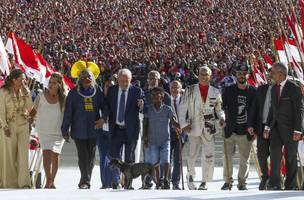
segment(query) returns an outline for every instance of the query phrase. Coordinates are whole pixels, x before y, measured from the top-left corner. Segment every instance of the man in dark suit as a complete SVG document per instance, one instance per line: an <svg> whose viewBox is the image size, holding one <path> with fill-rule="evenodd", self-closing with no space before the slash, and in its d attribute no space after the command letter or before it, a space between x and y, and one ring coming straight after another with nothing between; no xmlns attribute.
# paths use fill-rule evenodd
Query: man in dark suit
<svg viewBox="0 0 304 200"><path fill-rule="evenodd" d="M144 103L144 96L143 91L139 88L131 85L132 74L131 74L130 70L123 68L118 73L118 85L115 85L109 88L108 93L106 99L108 108L109 116L109 130L111 134L111 141L110 156L114 158L123 159L121 154L123 146L125 147L125 156L124 161L130 163L135 161L135 150L137 142L139 135L140 124L139 117L139 111L143 109ZM113 189L117 189L119 186L119 172L118 170L113 173L112 185Z"/></svg>
<svg viewBox="0 0 304 200"><path fill-rule="evenodd" d="M252 135L257 134L257 154L260 167L262 175L262 179L259 186L259 190L265 190L267 181L269 177L268 174L268 158L270 154L269 147L270 149L270 143L269 139L263 138L263 134L264 128L266 123L271 103L271 91L272 85L271 74L270 70L267 77L268 84L263 85L258 87L256 95L252 106L248 123L248 132Z"/></svg>
<svg viewBox="0 0 304 200"><path fill-rule="evenodd" d="M282 146L285 145L286 155L286 170L285 190L292 190L296 189L297 161L297 154L298 142L301 138L301 132L304 109L302 95L300 89L296 84L289 80L287 81L288 69L283 63L275 63L272 68L272 76L276 85L273 86L271 93L271 106L264 132L264 138L270 138L270 149L271 171L269 185L268 189L277 190L281 190L281 184L280 167L282 155Z"/></svg>

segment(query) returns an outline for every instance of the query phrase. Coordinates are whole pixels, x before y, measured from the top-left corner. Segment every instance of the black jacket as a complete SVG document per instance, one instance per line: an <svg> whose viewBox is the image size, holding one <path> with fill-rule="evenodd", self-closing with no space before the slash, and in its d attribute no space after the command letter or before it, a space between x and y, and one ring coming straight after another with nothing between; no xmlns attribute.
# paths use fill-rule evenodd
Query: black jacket
<svg viewBox="0 0 304 200"><path fill-rule="evenodd" d="M225 112L226 122L225 133L225 137L228 138L231 136L233 131L235 130L237 117L238 107L237 101L238 89L237 84L234 84L230 86L225 88L223 92L223 109ZM247 124L249 120L250 122L250 108L254 100L254 97L256 93L256 89L253 87L248 85L246 90L247 98L246 106L247 114ZM245 135L246 134L247 134L249 138L249 134L246 129Z"/></svg>
<svg viewBox="0 0 304 200"><path fill-rule="evenodd" d="M264 105L268 89L270 85L266 84L259 87L258 88L255 96L254 101L250 109L250 115L248 123L248 127L252 127L255 129L256 135L257 133L260 137L263 133L263 115Z"/></svg>
<svg viewBox="0 0 304 200"><path fill-rule="evenodd" d="M302 124L304 109L304 105L302 96L300 88L294 83L288 80L287 80L283 89L281 93L279 103L278 101L276 87L275 85L272 89L272 94L271 106L267 121L267 125L272 129L276 126L278 126L278 130L284 134L282 135L291 139L294 131L302 131Z"/></svg>

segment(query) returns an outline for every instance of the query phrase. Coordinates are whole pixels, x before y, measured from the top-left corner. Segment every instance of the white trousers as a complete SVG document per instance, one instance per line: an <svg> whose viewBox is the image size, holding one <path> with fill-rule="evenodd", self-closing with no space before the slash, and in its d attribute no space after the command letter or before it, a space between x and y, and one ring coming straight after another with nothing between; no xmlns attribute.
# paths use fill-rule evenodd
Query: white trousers
<svg viewBox="0 0 304 200"><path fill-rule="evenodd" d="M200 149L202 148L201 160L202 178L202 182L208 182L212 181L213 178L215 153L214 135L205 134L201 136L189 136L189 147L188 168L188 176L191 175L194 179L195 175L195 163L199 154Z"/></svg>

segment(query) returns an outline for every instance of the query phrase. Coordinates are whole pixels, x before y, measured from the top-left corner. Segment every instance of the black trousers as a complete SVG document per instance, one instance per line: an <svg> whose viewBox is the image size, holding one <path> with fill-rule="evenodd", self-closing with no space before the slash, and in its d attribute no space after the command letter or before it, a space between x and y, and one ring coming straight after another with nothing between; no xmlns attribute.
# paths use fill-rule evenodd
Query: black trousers
<svg viewBox="0 0 304 200"><path fill-rule="evenodd" d="M262 175L262 179L266 180L269 178L268 171L268 158L270 155L270 141L268 138L267 140L263 138L263 133L259 133L261 134L257 135L257 152L258 160L260 167ZM263 129L264 131L264 127L263 125Z"/></svg>
<svg viewBox="0 0 304 200"><path fill-rule="evenodd" d="M95 138L93 139L74 139L76 145L78 156L78 163L81 175L81 177L78 186L79 186L84 183L89 185L90 187L90 183L93 167L94 167L95 159L96 144L96 140Z"/></svg>
<svg viewBox="0 0 304 200"><path fill-rule="evenodd" d="M112 158L116 158L122 160L122 155L123 145L125 148L124 156L124 161L128 163L132 163L135 162L135 151L137 143L137 141L131 141L129 140L125 129L121 129L115 126L114 131L112 134L110 150L110 155ZM113 169L112 172L112 182L117 183L119 182L120 176L120 171L117 169Z"/></svg>
<svg viewBox="0 0 304 200"><path fill-rule="evenodd" d="M180 144L179 140L173 140L171 141L170 150L170 156L171 166L173 166L172 174L171 176L171 180L173 185L178 185L180 181L181 173L181 161L182 163L180 156L180 151L182 151L182 148Z"/></svg>
<svg viewBox="0 0 304 200"><path fill-rule="evenodd" d="M270 154L271 166L270 183L272 186L276 186L281 187L281 178L280 171L281 167L282 151L282 146L285 145L286 155L286 177L284 185L286 190L296 189L297 167L297 156L298 142L292 141L292 132L279 129L277 125L273 129L270 134Z"/></svg>

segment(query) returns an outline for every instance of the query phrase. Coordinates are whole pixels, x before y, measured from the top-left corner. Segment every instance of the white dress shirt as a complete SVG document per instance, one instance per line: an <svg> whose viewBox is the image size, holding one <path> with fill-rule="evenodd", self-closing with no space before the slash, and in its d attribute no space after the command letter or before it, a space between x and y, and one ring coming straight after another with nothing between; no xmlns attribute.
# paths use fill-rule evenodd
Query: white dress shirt
<svg viewBox="0 0 304 200"><path fill-rule="evenodd" d="M119 111L120 102L120 98L122 93L122 89L119 87L117 99L117 107L116 120L116 124L121 126L125 126L125 121L124 121L120 123L118 119ZM126 106L128 95L129 88L127 88L127 90L125 92L125 109L126 111Z"/></svg>
<svg viewBox="0 0 304 200"><path fill-rule="evenodd" d="M173 112L177 118L178 116L177 117L178 112L178 109L181 96L180 93L176 98L176 108L177 110L175 110L174 103L174 99L175 99L172 95L171 98L171 103Z"/></svg>

